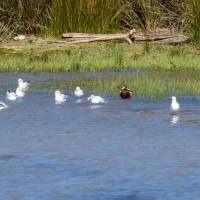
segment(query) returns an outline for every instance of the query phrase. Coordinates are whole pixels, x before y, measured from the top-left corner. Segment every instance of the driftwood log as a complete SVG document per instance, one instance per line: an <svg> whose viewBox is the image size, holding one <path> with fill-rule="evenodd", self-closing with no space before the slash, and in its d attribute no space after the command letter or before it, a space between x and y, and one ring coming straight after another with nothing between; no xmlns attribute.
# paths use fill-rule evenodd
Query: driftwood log
<svg viewBox="0 0 200 200"><path fill-rule="evenodd" d="M162 31L158 32L154 32L147 35L137 33L134 29L127 34L122 33L120 34L97 34L77 33L66 33L62 34L62 40L55 40L39 39L41 40L33 39L29 40L30 43L36 43L39 45L53 45L59 47L64 47L70 45L82 43L98 42L115 40L124 41L128 42L129 44L136 43L146 42L153 43L163 43L177 45L175 44L185 43L189 41L189 38L184 35L178 34L172 34L168 31L167 33Z"/></svg>
<svg viewBox="0 0 200 200"><path fill-rule="evenodd" d="M133 33L134 32L130 32L129 34L97 34L78 33L66 33L62 34L62 38L72 38L77 40L75 41L69 42L74 44L77 43L83 43L96 42L100 41L117 40L125 40L130 44L132 44L132 42L131 38L130 38Z"/></svg>
<svg viewBox="0 0 200 200"><path fill-rule="evenodd" d="M67 39L73 39L73 41L69 41L70 44L86 43L93 42L105 41L112 40L124 40L131 44L134 42L143 42L160 43L175 44L184 43L189 41L189 38L184 35L179 34L169 35L158 35L160 36L154 35L146 35L148 36L137 34L135 30L136 29L132 29L128 34L97 34L77 33L66 33L62 34L62 38Z"/></svg>

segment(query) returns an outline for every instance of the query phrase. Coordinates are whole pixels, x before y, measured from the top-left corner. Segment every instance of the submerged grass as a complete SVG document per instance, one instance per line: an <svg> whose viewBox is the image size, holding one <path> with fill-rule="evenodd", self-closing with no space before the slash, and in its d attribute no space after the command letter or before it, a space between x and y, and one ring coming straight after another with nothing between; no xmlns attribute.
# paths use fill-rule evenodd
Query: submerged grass
<svg viewBox="0 0 200 200"><path fill-rule="evenodd" d="M125 43L100 43L96 44L70 46L62 48L62 50L55 47L50 47L48 46L41 48L35 45L23 45L12 48L7 44L6 46L2 45L0 49L0 72L49 72L53 73L58 72L70 72L77 71L81 72L108 71L112 70L117 71L125 71L130 69L149 70L200 70L200 58L198 50L193 46L188 45L176 46L172 46L160 44L149 44L147 49L146 44L138 44L128 45Z"/></svg>
<svg viewBox="0 0 200 200"><path fill-rule="evenodd" d="M99 74L99 76L84 77L80 77L75 74L71 78L67 78L64 80L51 80L44 82L38 82L32 84L32 89L39 90L46 92L52 95L56 89L71 91L72 95L74 90L77 85L84 89L88 95L95 94L93 95L114 96L119 96L119 92L123 84L128 85L133 91L134 97L142 97L152 99L165 97L169 97L173 95L179 96L186 95L190 95L198 97L200 94L200 71L190 71L186 72L182 71L164 72L152 71L148 72L140 71L129 73L126 72L118 73L107 73Z"/></svg>

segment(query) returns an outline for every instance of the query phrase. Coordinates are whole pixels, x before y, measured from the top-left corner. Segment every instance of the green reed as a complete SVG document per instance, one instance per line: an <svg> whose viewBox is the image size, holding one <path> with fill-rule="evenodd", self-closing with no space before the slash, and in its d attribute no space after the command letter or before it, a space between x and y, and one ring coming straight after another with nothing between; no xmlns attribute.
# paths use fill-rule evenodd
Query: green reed
<svg viewBox="0 0 200 200"><path fill-rule="evenodd" d="M122 0L124 7L122 17L123 24L122 25L123 28L130 29L134 28L142 30L144 33L158 29L163 27L168 28L171 32L175 31L181 33L188 34L192 35L193 41L199 44L200 32L200 11L199 13L200 7L200 0L184 0L180 1L172 0L168 1L150 0Z"/></svg>
<svg viewBox="0 0 200 200"><path fill-rule="evenodd" d="M152 0L81 0L19 0L4 0L0 2L0 37L10 37L16 34L32 34L42 36L52 36L61 37L62 33L67 32L110 33L121 31L130 31L130 29L134 28L142 30L143 32L150 31L160 28L167 28L172 31L176 30L177 32L191 34L194 41L198 43L200 39L200 11L200 0L184 0L180 1L172 0L168 1Z"/></svg>
<svg viewBox="0 0 200 200"><path fill-rule="evenodd" d="M37 35L45 36L47 35L60 37L62 33L67 32L111 33L119 30L120 24L120 0L62 0L36 0L32 1L20 0L5 0L0 2L0 36L6 35L11 35L19 33L29 33Z"/></svg>
<svg viewBox="0 0 200 200"><path fill-rule="evenodd" d="M108 92L112 95L119 95L119 90L123 84L128 85L133 91L134 96L137 96L153 98L164 96L169 96L174 95L178 96L188 94L200 94L200 82L199 84L200 73L193 73L175 72L171 73L159 72L139 72L134 74L129 74L125 73L116 77L100 78L94 83L95 86L103 91Z"/></svg>
<svg viewBox="0 0 200 200"><path fill-rule="evenodd" d="M87 96L92 94L96 95L111 96L119 96L119 92L123 84L126 84L133 92L133 97L141 97L153 99L158 98L169 97L173 95L177 96L188 95L196 96L200 95L200 81L199 83L200 76L200 72L193 72L195 71L185 72L181 71L177 72L166 72L150 71L146 72L140 71L132 73L128 73L126 72L118 74L114 73L104 74L99 74L99 76L95 77L91 75L91 77L80 77L75 75L70 78L63 80L55 80L43 81L35 83L33 82L31 86L31 91L41 91L53 95L53 93L57 88L63 91L67 91L72 94L76 86L79 86L85 90Z"/></svg>
<svg viewBox="0 0 200 200"><path fill-rule="evenodd" d="M192 0L190 1L189 2L189 13L191 14L190 18L191 22L191 32L193 37L193 41L196 43L200 44L200 1L198 0Z"/></svg>

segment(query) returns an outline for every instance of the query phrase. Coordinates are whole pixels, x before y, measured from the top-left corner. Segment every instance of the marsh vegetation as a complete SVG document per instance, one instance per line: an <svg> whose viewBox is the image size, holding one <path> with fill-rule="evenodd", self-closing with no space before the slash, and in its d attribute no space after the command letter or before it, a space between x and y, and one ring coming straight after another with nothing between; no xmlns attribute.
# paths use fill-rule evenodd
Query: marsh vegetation
<svg viewBox="0 0 200 200"><path fill-rule="evenodd" d="M90 0L38 0L33 1L19 0L5 0L0 2L0 36L6 37L21 33L32 34L42 36L53 36L60 37L62 33L67 32L105 33L112 33L130 30L130 29L135 28L145 32L165 27L173 31L176 30L177 32L184 33L191 35L196 43L200 41L200 4L199 0L171 0L167 1L155 0L97 0Z"/></svg>
<svg viewBox="0 0 200 200"><path fill-rule="evenodd" d="M199 81L200 57L199 44L200 32L199 27L200 19L199 10L200 6L198 0L171 1L161 1L157 0L153 1L139 0L135 1L125 0L103 0L91 1L79 0L75 1L71 0L66 0L44 1L38 0L34 1L16 0L13 1L5 0L0 3L0 35L3 40L20 33L31 34L44 37L48 36L53 37L60 37L61 33L68 32L107 33L126 32L133 28L141 31L145 34L163 27L169 30L191 35L193 43L174 46L159 44L153 44L147 43L128 45L125 43L108 42L104 43L68 46L60 48L48 45L39 46L25 41L11 42L1 42L0 53L0 72L32 72L30 73L45 72L55 73L62 72L121 72L120 76L102 77L91 81L78 81L77 85L96 88L112 95L117 94L119 89L124 82L134 89L135 96L144 96L153 97L172 93L181 94L185 93L194 94L199 94ZM168 71L173 71L176 76L169 78ZM183 73L177 73L181 70L188 70L183 77ZM134 74L127 75L129 71L138 71ZM196 71L191 73L191 69Z"/></svg>
<svg viewBox="0 0 200 200"><path fill-rule="evenodd" d="M3 46L0 50L0 72L49 72L53 73L58 72L72 72L77 71L82 72L115 71L140 70L200 70L200 60L199 51L192 45L173 46L158 44L140 44L128 45L124 43L100 43L98 44L80 45L65 47L61 49L47 47L39 47L34 45L28 45L14 46L12 50L12 44Z"/></svg>
<svg viewBox="0 0 200 200"><path fill-rule="evenodd" d="M119 96L119 92L123 84L124 85L128 85L133 92L133 98L141 98L152 99L167 98L175 94L177 97L184 96L190 96L190 98L194 98L199 100L200 88L200 71L179 71L175 72L157 71L134 71L130 72L121 72L85 73L81 74L81 73L62 74L63 78L55 80L56 79L50 79L47 81L40 81L32 83L31 90L36 92L45 93L52 96L55 90L59 89L62 91L68 91L70 96L72 95L76 85L84 89L86 94L89 95L93 94L120 98Z"/></svg>

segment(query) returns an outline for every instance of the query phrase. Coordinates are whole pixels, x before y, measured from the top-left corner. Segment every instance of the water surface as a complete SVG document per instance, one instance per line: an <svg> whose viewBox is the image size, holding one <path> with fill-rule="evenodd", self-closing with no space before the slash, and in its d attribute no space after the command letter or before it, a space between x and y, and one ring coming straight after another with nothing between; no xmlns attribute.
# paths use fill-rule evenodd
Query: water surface
<svg viewBox="0 0 200 200"><path fill-rule="evenodd" d="M129 100L122 100L117 96L103 96L108 102L107 104L95 105L88 104L87 97L92 93L86 89L86 96L80 101L75 100L72 90L65 90L70 98L64 104L55 104L54 95L55 81L61 79L80 78L94 76L101 76L106 74L69 73L65 74L29 74L8 73L0 75L0 99L10 106L0 112L1 129L0 134L0 193L1 199L8 200L12 199L29 200L42 199L51 200L81 199L138 200L199 199L200 193L200 130L200 101L184 97L178 99L181 106L181 113L177 116L172 116L169 111L170 103L168 99L164 98L152 100L137 97ZM40 86L45 83L50 88L47 93L40 89L30 87L29 91L23 99L12 102L5 99L6 90L16 88L18 77L31 81L33 85L39 84Z"/></svg>

